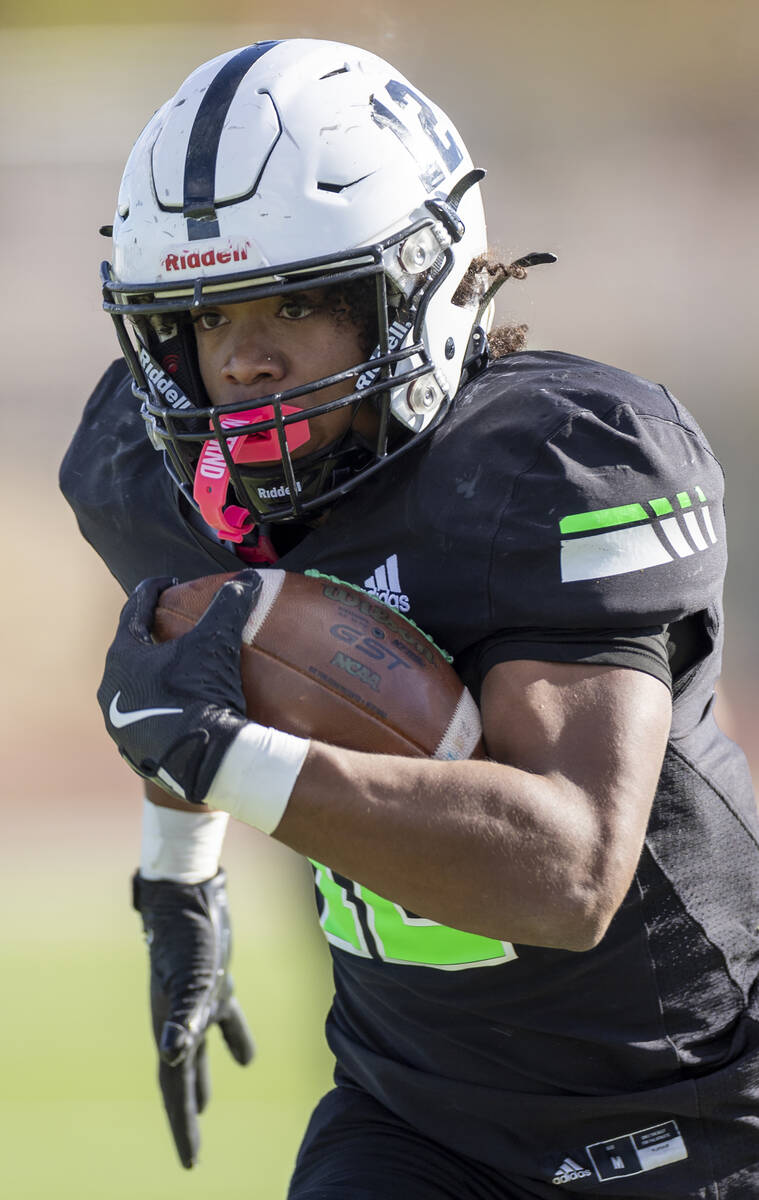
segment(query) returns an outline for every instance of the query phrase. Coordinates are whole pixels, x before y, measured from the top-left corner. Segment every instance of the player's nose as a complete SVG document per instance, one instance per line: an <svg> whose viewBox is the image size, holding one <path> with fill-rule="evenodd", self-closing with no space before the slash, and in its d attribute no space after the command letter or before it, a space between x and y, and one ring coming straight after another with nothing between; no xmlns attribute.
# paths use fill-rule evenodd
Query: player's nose
<svg viewBox="0 0 759 1200"><path fill-rule="evenodd" d="M235 337L226 354L222 369L225 380L246 386L252 386L262 380L280 381L286 373L286 363L283 353L262 330L247 329L242 331Z"/></svg>

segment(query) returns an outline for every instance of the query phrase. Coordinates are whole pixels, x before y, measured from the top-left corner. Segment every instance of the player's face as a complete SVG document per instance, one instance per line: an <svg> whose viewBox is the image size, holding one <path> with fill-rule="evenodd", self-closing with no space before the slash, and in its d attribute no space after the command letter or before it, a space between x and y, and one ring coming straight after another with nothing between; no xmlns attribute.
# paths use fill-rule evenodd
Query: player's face
<svg viewBox="0 0 759 1200"><path fill-rule="evenodd" d="M247 302L203 308L193 319L201 376L212 403L219 406L255 402L274 393L297 387L357 365L366 358L357 328L346 309L323 291L315 290ZM309 420L310 439L292 455L297 458L328 446L346 431L354 417L354 405L349 405ZM356 384L353 376L347 380L300 397L293 403L306 410L350 394ZM355 423L364 433L368 414L361 412Z"/></svg>

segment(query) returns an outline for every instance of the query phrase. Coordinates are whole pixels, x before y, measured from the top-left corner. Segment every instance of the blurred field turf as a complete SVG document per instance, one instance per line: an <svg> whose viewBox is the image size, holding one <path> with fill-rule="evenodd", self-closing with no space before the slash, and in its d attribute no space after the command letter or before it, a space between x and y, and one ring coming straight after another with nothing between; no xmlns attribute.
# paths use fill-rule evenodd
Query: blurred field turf
<svg viewBox="0 0 759 1200"><path fill-rule="evenodd" d="M261 904L261 889L271 887L268 868L254 881L250 861L232 863L230 886L236 944L234 960L236 985L258 1045L257 1061L245 1070L232 1063L216 1029L211 1038L212 1099L201 1125L203 1139L200 1166L188 1173L178 1165L154 1082L155 1064L148 1022L146 956L137 915L128 908L126 885L97 870L94 880L44 880L45 896L55 911L47 924L38 910L4 937L4 1031L0 1062L2 1084L0 1106L0 1194L10 1200L135 1200L183 1200L197 1196L276 1200L284 1196L292 1162L313 1103L331 1084L331 1061L321 1033L329 996L328 957L309 925L304 926L288 902L274 918ZM295 878L296 898L309 904L305 876ZM46 933L69 929L66 942Z"/></svg>

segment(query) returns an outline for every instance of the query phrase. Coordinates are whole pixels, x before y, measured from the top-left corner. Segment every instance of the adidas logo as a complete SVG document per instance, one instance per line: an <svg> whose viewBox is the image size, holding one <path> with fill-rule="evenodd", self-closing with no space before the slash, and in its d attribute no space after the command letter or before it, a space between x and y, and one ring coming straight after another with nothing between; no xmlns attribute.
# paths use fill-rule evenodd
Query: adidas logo
<svg viewBox="0 0 759 1200"><path fill-rule="evenodd" d="M385 563L377 567L372 575L365 580L363 585L367 592L392 608L402 613L408 613L410 606L409 597L402 590L399 578L397 554L393 554L387 558Z"/></svg>
<svg viewBox="0 0 759 1200"><path fill-rule="evenodd" d="M591 1171L582 1167L569 1157L566 1157L556 1172L552 1180L553 1185L564 1184L576 1180L591 1176Z"/></svg>

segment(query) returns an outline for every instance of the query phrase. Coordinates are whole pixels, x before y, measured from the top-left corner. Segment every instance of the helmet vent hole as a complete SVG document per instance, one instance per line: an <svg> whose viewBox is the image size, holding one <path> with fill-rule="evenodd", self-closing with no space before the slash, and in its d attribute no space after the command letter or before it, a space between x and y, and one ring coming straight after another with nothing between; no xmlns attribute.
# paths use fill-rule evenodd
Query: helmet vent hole
<svg viewBox="0 0 759 1200"><path fill-rule="evenodd" d="M324 181L317 181L317 190L338 194L359 183L368 177L368 175L364 175L355 180L343 184Z"/></svg>
<svg viewBox="0 0 759 1200"><path fill-rule="evenodd" d="M320 77L320 81L328 79L341 74L347 73L350 71L350 67L346 63L344 65L331 71Z"/></svg>

